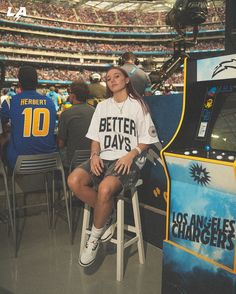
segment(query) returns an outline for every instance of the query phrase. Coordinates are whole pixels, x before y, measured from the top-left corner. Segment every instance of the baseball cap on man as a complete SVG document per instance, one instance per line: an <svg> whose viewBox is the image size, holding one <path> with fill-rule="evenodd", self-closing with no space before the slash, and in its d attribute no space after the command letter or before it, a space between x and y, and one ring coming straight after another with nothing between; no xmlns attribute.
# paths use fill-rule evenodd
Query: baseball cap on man
<svg viewBox="0 0 236 294"><path fill-rule="evenodd" d="M92 80L99 80L100 82L101 78L101 75L98 73L92 73L90 77L91 77Z"/></svg>

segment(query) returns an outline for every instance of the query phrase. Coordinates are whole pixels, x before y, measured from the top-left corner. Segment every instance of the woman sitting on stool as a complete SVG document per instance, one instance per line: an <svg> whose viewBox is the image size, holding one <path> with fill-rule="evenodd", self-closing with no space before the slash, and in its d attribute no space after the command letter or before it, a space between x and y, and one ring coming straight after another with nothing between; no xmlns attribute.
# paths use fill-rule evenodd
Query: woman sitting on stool
<svg viewBox="0 0 236 294"><path fill-rule="evenodd" d="M68 177L68 185L78 198L94 209L93 223L91 234L79 259L79 264L85 267L91 265L94 261L101 241L104 242L110 239L113 235L115 226L114 211L114 197L120 193L122 189L126 190L134 186L139 179L140 171L145 162L145 154L150 144L158 142L158 137L147 106L144 101L133 88L128 75L122 68L114 67L107 72L106 79L108 93L110 98L99 103L93 116L88 132L86 136L92 140L90 160L77 167Z"/></svg>

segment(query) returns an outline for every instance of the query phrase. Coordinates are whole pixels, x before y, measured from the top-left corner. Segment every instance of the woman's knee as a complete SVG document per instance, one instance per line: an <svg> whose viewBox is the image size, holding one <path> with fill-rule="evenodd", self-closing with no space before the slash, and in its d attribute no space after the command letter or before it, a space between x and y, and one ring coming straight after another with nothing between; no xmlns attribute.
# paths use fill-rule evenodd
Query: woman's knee
<svg viewBox="0 0 236 294"><path fill-rule="evenodd" d="M71 173L71 175L70 173L67 179L68 186L69 186L71 190L74 190L74 188L78 183L77 179L77 175L75 173Z"/></svg>
<svg viewBox="0 0 236 294"><path fill-rule="evenodd" d="M69 174L67 181L68 185L72 191L73 191L84 185L86 185L86 181L87 182L89 181L89 177L85 173L83 170L78 168L79 169L75 169L71 174Z"/></svg>
<svg viewBox="0 0 236 294"><path fill-rule="evenodd" d="M112 187L112 185L110 185L106 182L103 182L99 185L98 190L98 199L99 197L101 201L107 202L107 201L109 202L113 197L116 191L115 187Z"/></svg>

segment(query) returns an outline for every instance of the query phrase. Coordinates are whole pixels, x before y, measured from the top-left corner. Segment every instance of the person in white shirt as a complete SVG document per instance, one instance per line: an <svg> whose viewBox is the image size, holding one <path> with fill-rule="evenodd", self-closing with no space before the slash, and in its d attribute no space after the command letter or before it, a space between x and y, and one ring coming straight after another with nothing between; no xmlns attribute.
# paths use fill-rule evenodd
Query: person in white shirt
<svg viewBox="0 0 236 294"><path fill-rule="evenodd" d="M2 94L0 98L0 108L2 104L6 99L9 103L10 96L7 95L7 94L9 90L5 88L3 90L2 88L1 94Z"/></svg>
<svg viewBox="0 0 236 294"><path fill-rule="evenodd" d="M95 111L89 128L86 137L92 140L91 147L91 156L89 160L78 167L68 176L68 184L70 188L78 198L89 205L94 208L94 213L93 224L91 234L79 259L79 264L85 267L90 265L95 261L100 241L104 242L110 239L113 235L115 226L114 213L114 198L122 189L126 190L133 186L139 178L140 170L143 166L145 162L145 154L150 144L157 143L159 140L147 106L141 96L134 90L129 77L126 71L119 67L113 67L107 71L106 77L107 89L109 98L99 103Z"/></svg>

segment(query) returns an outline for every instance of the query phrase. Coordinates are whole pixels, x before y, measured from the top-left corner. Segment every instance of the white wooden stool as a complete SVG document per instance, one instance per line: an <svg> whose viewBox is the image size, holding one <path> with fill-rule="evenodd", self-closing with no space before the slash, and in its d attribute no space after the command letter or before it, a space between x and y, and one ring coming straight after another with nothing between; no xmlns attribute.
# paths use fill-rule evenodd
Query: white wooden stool
<svg viewBox="0 0 236 294"><path fill-rule="evenodd" d="M130 189L131 193L131 197L133 213L134 217L134 226L124 224L124 202L127 201L123 194L117 195L117 237L110 240L110 242L116 244L117 248L117 280L122 282L124 274L124 250L128 247L137 242L138 251L140 264L144 264L145 260L143 240L141 224L140 215L137 187L143 184L140 178L137 183L134 187ZM90 207L85 203L84 209L82 229L80 249L80 255L91 232L89 228L90 218ZM124 235L125 231L131 232L135 234L132 238L125 242Z"/></svg>

